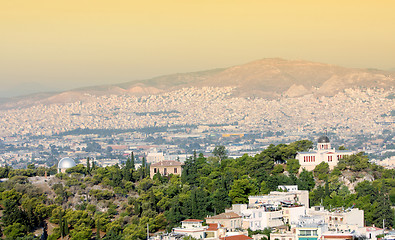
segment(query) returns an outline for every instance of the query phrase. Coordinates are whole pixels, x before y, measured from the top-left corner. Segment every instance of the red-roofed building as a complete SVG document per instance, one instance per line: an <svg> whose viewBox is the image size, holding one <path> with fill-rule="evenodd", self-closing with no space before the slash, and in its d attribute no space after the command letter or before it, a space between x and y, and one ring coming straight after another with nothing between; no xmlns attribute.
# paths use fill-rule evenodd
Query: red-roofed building
<svg viewBox="0 0 395 240"><path fill-rule="evenodd" d="M383 230L382 228L372 227L361 227L363 228L359 228L358 231L362 236L366 236L366 239L375 240L377 240L377 235L379 235L383 234Z"/></svg>
<svg viewBox="0 0 395 240"><path fill-rule="evenodd" d="M354 236L352 235L354 234L344 233L325 233L324 235L323 233L321 239L324 240L352 240Z"/></svg>
<svg viewBox="0 0 395 240"><path fill-rule="evenodd" d="M221 237L218 239L222 240L247 240L254 239L245 235L233 235L235 236L231 236Z"/></svg>
<svg viewBox="0 0 395 240"><path fill-rule="evenodd" d="M225 229L221 228L222 226L220 224L214 223L210 223L212 224L208 224L208 227L205 232L205 238L212 239L218 239L218 236L221 234L225 233Z"/></svg>
<svg viewBox="0 0 395 240"><path fill-rule="evenodd" d="M224 226L225 228L233 230L234 229L242 228L243 221L241 216L233 212L225 212L227 213L222 213L217 215L205 218L207 224L219 224Z"/></svg>

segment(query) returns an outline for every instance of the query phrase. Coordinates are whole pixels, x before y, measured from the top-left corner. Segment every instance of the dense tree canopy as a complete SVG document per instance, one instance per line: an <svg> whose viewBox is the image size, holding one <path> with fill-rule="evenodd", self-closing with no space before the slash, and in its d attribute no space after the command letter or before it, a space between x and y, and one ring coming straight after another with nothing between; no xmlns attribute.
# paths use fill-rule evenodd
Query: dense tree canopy
<svg viewBox="0 0 395 240"><path fill-rule="evenodd" d="M366 156L362 153L345 158L332 171L326 163L319 164L312 172L300 169L300 165L295 158L297 151L306 151L313 145L308 141L300 141L290 144L271 145L256 156L244 155L237 159L222 158L218 156L206 158L201 154L195 153L185 161L181 177L173 175L166 177L156 174L152 180L149 176L149 165L145 162L139 169L135 169L133 154L123 166L98 167L92 163L89 168L79 165L68 170L66 174L59 173L50 183L51 190L44 193L29 182L27 176L41 176L41 171L35 168L30 168L23 171L13 169L9 167L0 168L0 174L11 176L10 180L0 184L0 197L3 213L1 229L7 239L22 239L38 228L44 228L48 221L56 227L49 232L49 239L57 239L64 236L74 239L145 239L147 223L150 227L150 233L162 230L169 230L188 217L202 219L206 216L221 213L233 203L247 203L249 195L265 194L277 189L279 185L298 185L299 189L310 190L310 205L322 204L327 207L357 207L365 211L365 220L368 225L382 223L382 219L386 219L387 226L394 226L394 213L390 206L395 206L395 170L388 170L369 163ZM372 181L356 181L367 175L372 176ZM348 185L342 180L346 171L348 175ZM350 183L359 182L350 186Z"/></svg>

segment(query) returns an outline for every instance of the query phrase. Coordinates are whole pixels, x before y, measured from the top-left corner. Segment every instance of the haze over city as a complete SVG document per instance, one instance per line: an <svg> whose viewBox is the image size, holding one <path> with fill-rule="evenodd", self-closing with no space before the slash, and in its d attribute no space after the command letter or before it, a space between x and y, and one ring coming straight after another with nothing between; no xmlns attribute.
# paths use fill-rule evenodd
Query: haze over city
<svg viewBox="0 0 395 240"><path fill-rule="evenodd" d="M149 0L145 1L127 0L1 0L0 8L0 238L16 240L115 240L395 240L395 2L391 0L364 1L316 0L214 0Z"/></svg>
<svg viewBox="0 0 395 240"><path fill-rule="evenodd" d="M59 91L87 86L118 83L149 78L161 75L182 72L189 72L228 67L268 57L280 57L288 59L301 59L349 67L364 68L393 69L395 52L394 2L389 0L373 1L313 1L309 0L295 1L169 1L78 1L74 0L68 1L35 0L37 1L1 1L0 6L0 29L2 33L0 40L0 97L7 97L43 91Z"/></svg>

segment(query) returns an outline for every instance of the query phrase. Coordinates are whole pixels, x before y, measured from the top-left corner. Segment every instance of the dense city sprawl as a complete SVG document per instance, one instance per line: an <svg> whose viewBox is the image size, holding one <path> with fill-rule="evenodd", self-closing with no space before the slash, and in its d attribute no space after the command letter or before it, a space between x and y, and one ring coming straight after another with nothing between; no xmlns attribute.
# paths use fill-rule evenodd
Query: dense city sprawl
<svg viewBox="0 0 395 240"><path fill-rule="evenodd" d="M165 127L181 125L237 125L238 130L243 132L256 131L276 131L281 130L287 132L319 132L324 129L346 135L358 133L371 134L379 134L386 129L393 129L394 99L390 97L391 92L378 89L348 89L332 97L307 95L302 97L292 98L283 97L275 100L269 100L261 98L236 98L231 96L232 88L187 88L163 94L139 97L127 96L112 96L92 97L91 101L62 104L40 105L22 109L0 111L0 136L23 135L48 136L80 128L99 129L135 129L149 127Z"/></svg>
<svg viewBox="0 0 395 240"><path fill-rule="evenodd" d="M91 101L62 104L39 105L26 108L0 111L0 161L2 165L6 164L21 168L31 163L53 166L60 157L69 156L77 160L89 157L103 160L104 165L124 162L132 150L138 159L152 155L161 155L167 160L184 159L192 154L193 150L198 150L208 156L216 145L225 145L231 156L240 156L246 153L252 156L271 144L286 143L302 139L314 139L320 134L326 132L337 146L347 145L349 149L364 151L372 155L373 159L386 159L394 154L393 134L395 113L393 92L380 89L347 89L332 97L307 95L303 97L291 98L284 97L274 100L258 98L232 98L232 88L207 88L187 88L167 93L140 97L126 96L114 96L91 97Z"/></svg>

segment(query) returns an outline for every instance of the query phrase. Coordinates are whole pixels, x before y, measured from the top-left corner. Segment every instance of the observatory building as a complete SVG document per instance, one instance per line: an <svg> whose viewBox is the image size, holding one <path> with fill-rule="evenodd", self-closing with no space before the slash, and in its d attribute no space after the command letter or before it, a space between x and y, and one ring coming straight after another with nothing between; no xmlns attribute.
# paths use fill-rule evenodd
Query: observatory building
<svg viewBox="0 0 395 240"><path fill-rule="evenodd" d="M66 157L64 158L63 158L59 161L58 166L58 173L65 173L67 169L77 166L76 165L75 161L72 158Z"/></svg>
<svg viewBox="0 0 395 240"><path fill-rule="evenodd" d="M336 150L335 148L331 148L331 144L329 138L325 135L318 138L317 149L307 152L298 152L295 158L299 161L302 170L304 168L309 171L314 170L314 168L322 162L327 162L331 170L337 165L339 159L341 159L345 156L351 155L356 153L354 151L344 150Z"/></svg>

